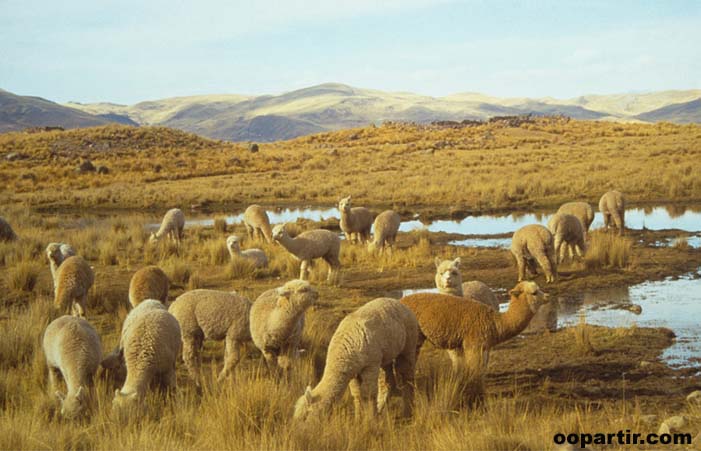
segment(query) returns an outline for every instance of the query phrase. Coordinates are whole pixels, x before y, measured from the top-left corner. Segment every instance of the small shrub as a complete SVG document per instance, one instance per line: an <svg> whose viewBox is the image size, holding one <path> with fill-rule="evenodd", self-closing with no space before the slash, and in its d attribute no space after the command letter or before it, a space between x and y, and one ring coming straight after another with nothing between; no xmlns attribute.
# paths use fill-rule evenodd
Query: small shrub
<svg viewBox="0 0 701 451"><path fill-rule="evenodd" d="M576 348L582 355L594 355L596 352L591 342L591 337L590 328L587 324L584 312L580 313L580 319L578 324L573 330Z"/></svg>
<svg viewBox="0 0 701 451"><path fill-rule="evenodd" d="M254 263L248 259L241 257L235 257L228 265L226 269L225 275L230 279L246 279L253 278L255 274L256 269Z"/></svg>
<svg viewBox="0 0 701 451"><path fill-rule="evenodd" d="M690 248L687 237L677 237L673 242L673 247L680 250L687 250Z"/></svg>
<svg viewBox="0 0 701 451"><path fill-rule="evenodd" d="M40 271L38 264L33 262L23 261L18 263L13 267L7 270L6 279L6 283L9 288L20 291L31 292L36 285Z"/></svg>
<svg viewBox="0 0 701 451"><path fill-rule="evenodd" d="M221 218L216 218L213 225L214 231L218 233L225 234L227 233L227 224L225 219Z"/></svg>
<svg viewBox="0 0 701 451"><path fill-rule="evenodd" d="M612 268L625 268L629 265L632 254L633 246L633 242L631 239L617 235L613 233L606 233L598 232L591 234L591 240L587 249L584 261L587 269Z"/></svg>
<svg viewBox="0 0 701 451"><path fill-rule="evenodd" d="M191 276L192 272L188 264L176 258L171 257L160 262L160 266L167 275L170 281L177 284L184 285L188 283Z"/></svg>

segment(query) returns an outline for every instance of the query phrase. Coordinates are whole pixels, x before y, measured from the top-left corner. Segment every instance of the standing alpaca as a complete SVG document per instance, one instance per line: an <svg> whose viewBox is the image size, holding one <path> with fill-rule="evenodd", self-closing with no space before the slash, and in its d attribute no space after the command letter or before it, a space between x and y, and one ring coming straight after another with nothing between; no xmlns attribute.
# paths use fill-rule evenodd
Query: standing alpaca
<svg viewBox="0 0 701 451"><path fill-rule="evenodd" d="M167 235L169 238L179 244L182 240L185 223L185 218L183 213L178 207L170 210L165 214L160 227L158 231L150 235L150 241L151 243L159 241L162 237Z"/></svg>
<svg viewBox="0 0 701 451"><path fill-rule="evenodd" d="M301 261L300 270L300 280L306 280L308 276L308 269L311 264L313 259L321 258L327 262L329 266L327 281L331 283L337 282L338 274L341 265L339 257L341 243L338 235L330 231L322 229L318 229L304 232L293 238L289 235L285 229L285 224L274 226L273 233L273 239L284 247L296 258Z"/></svg>
<svg viewBox="0 0 701 451"><path fill-rule="evenodd" d="M481 303L449 295L430 293L413 294L402 298L401 302L410 308L417 318L420 330L418 348L427 340L440 349L452 350L451 356L453 367L456 371L463 360L471 368L478 370L486 370L490 349L498 344L513 338L524 330L540 307L547 302L548 296L533 282L519 282L509 293L511 297L508 310L502 314Z"/></svg>
<svg viewBox="0 0 701 451"><path fill-rule="evenodd" d="M530 272L537 274L535 261L544 269L547 284L553 282L557 274L557 260L554 248L554 238L550 231L544 226L537 224L531 224L523 227L516 231L513 236L511 246L511 251L516 260L518 268L518 280L522 282L525 278L525 271L527 265Z"/></svg>
<svg viewBox="0 0 701 451"><path fill-rule="evenodd" d="M606 193L602 196L599 202L599 209L603 216L605 229L607 230L611 227L618 229L618 234L623 235L625 227L625 199L622 193L614 190Z"/></svg>
<svg viewBox="0 0 701 451"><path fill-rule="evenodd" d="M360 416L363 404L367 404L373 413L382 411L389 395L395 386L401 390L404 403L404 416L411 416L414 394L413 386L418 333L417 320L411 310L392 298L379 298L367 303L343 319L332 336L328 349L324 374L315 388L308 387L295 404L294 419L305 420L323 415L341 396L348 385L353 396L356 417Z"/></svg>
<svg viewBox="0 0 701 451"><path fill-rule="evenodd" d="M268 243L272 242L272 234L270 222L266 210L259 205L253 205L248 206L244 213L244 222L249 238L253 239L256 237L260 238L264 237Z"/></svg>
<svg viewBox="0 0 701 451"><path fill-rule="evenodd" d="M344 232L346 239L350 242L356 242L364 243L369 241L371 229L373 222L373 218L372 214L367 208L361 207L352 208L351 203L351 195L340 200L338 207L341 216L340 223L340 229Z"/></svg>

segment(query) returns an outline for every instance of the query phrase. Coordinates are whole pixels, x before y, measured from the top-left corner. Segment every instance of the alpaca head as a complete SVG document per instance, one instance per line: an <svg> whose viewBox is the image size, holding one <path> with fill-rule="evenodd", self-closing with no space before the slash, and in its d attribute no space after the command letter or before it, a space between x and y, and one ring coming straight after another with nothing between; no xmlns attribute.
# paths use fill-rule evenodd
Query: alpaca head
<svg viewBox="0 0 701 451"><path fill-rule="evenodd" d="M299 421L305 421L318 414L320 409L318 396L313 396L311 387L307 386L304 394L296 401L293 415L293 419Z"/></svg>
<svg viewBox="0 0 701 451"><path fill-rule="evenodd" d="M240 246L239 239L236 235L231 235L227 238L226 242L227 248L230 252L232 251L236 253L240 253Z"/></svg>
<svg viewBox="0 0 701 451"><path fill-rule="evenodd" d="M67 419L74 419L83 415L87 409L88 399L87 392L81 384L75 393L69 393L64 396L61 392L56 392L56 395L59 399L61 403L61 415Z"/></svg>
<svg viewBox="0 0 701 451"><path fill-rule="evenodd" d="M59 266L63 259L63 255L61 253L61 243L54 243L49 244L46 249L46 254L48 259L56 265Z"/></svg>
<svg viewBox="0 0 701 451"><path fill-rule="evenodd" d="M126 394L122 393L120 389L115 389L115 396L112 404L113 406L113 410L127 409L135 405L138 398L138 393L135 391L131 393Z"/></svg>
<svg viewBox="0 0 701 451"><path fill-rule="evenodd" d="M272 233L272 239L277 242L278 242L285 238L289 236L287 232L285 229L286 224L278 224L273 228Z"/></svg>
<svg viewBox="0 0 701 451"><path fill-rule="evenodd" d="M339 211L343 211L348 212L351 210L351 196L347 196L349 197L343 198L339 201L338 207Z"/></svg>
<svg viewBox="0 0 701 451"><path fill-rule="evenodd" d="M277 307L286 310L292 310L305 309L315 303L319 296L317 291L307 281L296 279L288 282L278 289Z"/></svg>
<svg viewBox="0 0 701 451"><path fill-rule="evenodd" d="M461 262L459 257L453 260L442 260L436 256L435 263L436 267L435 282L439 292L451 294L462 295L461 290L462 280L459 267Z"/></svg>
<svg viewBox="0 0 701 451"><path fill-rule="evenodd" d="M518 283L514 288L509 291L512 299L511 302L517 302L517 300L526 301L531 311L535 314L539 308L549 302L549 295L540 290L540 289L536 283L531 281L524 281Z"/></svg>

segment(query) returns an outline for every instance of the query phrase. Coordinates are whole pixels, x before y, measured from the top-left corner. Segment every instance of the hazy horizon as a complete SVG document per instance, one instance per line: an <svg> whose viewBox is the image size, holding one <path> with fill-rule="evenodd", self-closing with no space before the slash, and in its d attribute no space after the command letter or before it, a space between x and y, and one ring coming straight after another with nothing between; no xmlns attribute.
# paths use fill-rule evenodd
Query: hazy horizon
<svg viewBox="0 0 701 451"><path fill-rule="evenodd" d="M196 95L234 94L245 95L274 95L325 83L339 83L366 89L440 97L469 92L496 97L516 97L569 99L587 95L603 95L701 89L701 26L701 2L682 0L663 2L549 2L421 0L375 2L370 0L323 2L312 0L211 1L194 4L173 4L161 0L144 3L131 0L94 3L82 0L47 5L37 1L0 0L4 13L0 18L0 88L22 95L40 96L57 102L134 104L141 101Z"/></svg>

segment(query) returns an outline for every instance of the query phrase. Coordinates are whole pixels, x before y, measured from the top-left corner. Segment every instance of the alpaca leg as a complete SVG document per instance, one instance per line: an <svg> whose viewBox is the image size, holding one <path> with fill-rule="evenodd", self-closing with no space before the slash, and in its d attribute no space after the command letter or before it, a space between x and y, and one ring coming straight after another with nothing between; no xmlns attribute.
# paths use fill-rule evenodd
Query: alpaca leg
<svg viewBox="0 0 701 451"><path fill-rule="evenodd" d="M176 371L174 366L172 369L162 375L160 382L161 389L164 394L168 393L176 388Z"/></svg>
<svg viewBox="0 0 701 451"><path fill-rule="evenodd" d="M396 376L395 385L400 391L403 401L403 414L406 418L413 414L414 396L414 383L416 356L413 350L408 350L407 354L400 354L395 361L395 368Z"/></svg>
<svg viewBox="0 0 701 451"><path fill-rule="evenodd" d="M611 223L611 216L610 214L606 212L602 212L602 214L604 222L604 227L605 231L608 231L610 227Z"/></svg>
<svg viewBox="0 0 701 451"><path fill-rule="evenodd" d="M79 301L73 301L71 311L72 309L72 315L75 316L82 318L85 318L85 310L83 306L86 302L85 303L85 298L87 298L87 295L83 295L83 300Z"/></svg>
<svg viewBox="0 0 701 451"><path fill-rule="evenodd" d="M562 245L563 243L562 238L556 235L554 241L554 248L555 252L559 259L562 252Z"/></svg>
<svg viewBox="0 0 701 451"><path fill-rule="evenodd" d="M526 264L525 259L523 255L515 255L518 268L518 281L520 282L524 280L525 276L525 268Z"/></svg>
<svg viewBox="0 0 701 451"><path fill-rule="evenodd" d="M382 367L379 375L378 384L377 409L378 413L382 412L393 389L396 385L394 378L393 364L390 364Z"/></svg>
<svg viewBox="0 0 701 451"><path fill-rule="evenodd" d="M247 233L247 235L249 239L253 239L253 227L246 223L245 222L245 226Z"/></svg>
<svg viewBox="0 0 701 451"><path fill-rule="evenodd" d="M200 350L202 345L203 337L197 336L189 337L183 341L183 360L190 376L198 387L200 384Z"/></svg>
<svg viewBox="0 0 701 451"><path fill-rule="evenodd" d="M540 251L533 254L538 263L545 272L546 280L547 284L553 280L553 265L552 263L554 259L554 255L550 256L544 251Z"/></svg>
<svg viewBox="0 0 701 451"><path fill-rule="evenodd" d="M360 417L362 412L361 393L361 385L360 376L351 379L349 383L349 388L351 395L353 399L354 407L354 414L356 419Z"/></svg>
<svg viewBox="0 0 701 451"><path fill-rule="evenodd" d="M615 210L612 214L613 221L618 232L619 235L623 235L624 227L624 223L623 216L624 212L622 212Z"/></svg>
<svg viewBox="0 0 701 451"><path fill-rule="evenodd" d="M370 411L372 416L376 416L377 412L378 384L380 369L379 367L371 366L373 367L368 367L363 370L360 375L360 392L364 411Z"/></svg>
<svg viewBox="0 0 701 451"><path fill-rule="evenodd" d="M460 362L464 360L464 357L462 349L448 349L447 352L451 360L453 372L458 372L462 363Z"/></svg>
<svg viewBox="0 0 701 451"><path fill-rule="evenodd" d="M300 267L300 279L303 280L307 280L308 272L308 268L310 264L309 260L302 260Z"/></svg>
<svg viewBox="0 0 701 451"><path fill-rule="evenodd" d="M277 365L277 354L266 350L265 349L262 353L265 360L267 366L271 374L276 374L279 369Z"/></svg>
<svg viewBox="0 0 701 451"><path fill-rule="evenodd" d="M49 393L54 394L58 389L58 381L62 376L59 369L54 367L50 367L48 372L49 374Z"/></svg>
<svg viewBox="0 0 701 451"><path fill-rule="evenodd" d="M550 264L550 282L552 282L556 280L558 275L558 266L557 259L552 249L549 249L546 253L547 258Z"/></svg>
<svg viewBox="0 0 701 451"><path fill-rule="evenodd" d="M241 353L240 345L235 339L231 337L227 337L225 344L224 366L218 377L218 382L222 382L226 377L230 375L232 371L240 361Z"/></svg>

